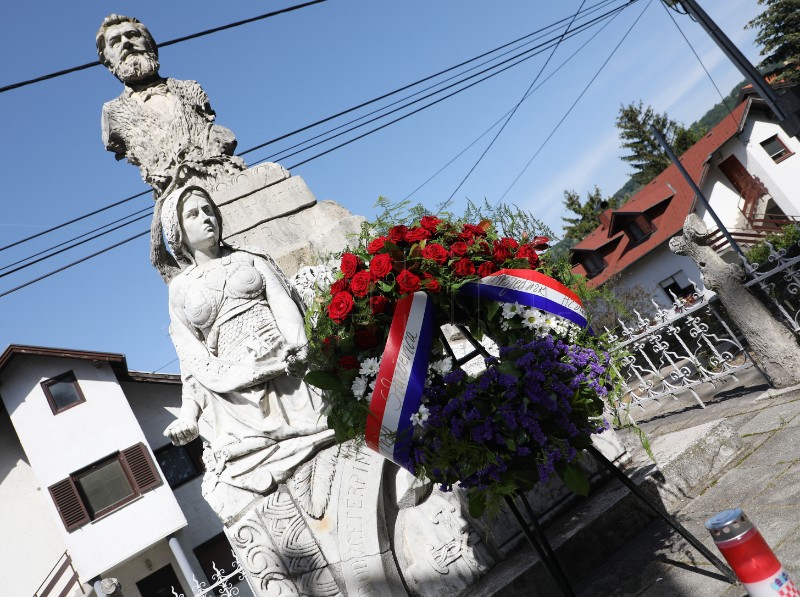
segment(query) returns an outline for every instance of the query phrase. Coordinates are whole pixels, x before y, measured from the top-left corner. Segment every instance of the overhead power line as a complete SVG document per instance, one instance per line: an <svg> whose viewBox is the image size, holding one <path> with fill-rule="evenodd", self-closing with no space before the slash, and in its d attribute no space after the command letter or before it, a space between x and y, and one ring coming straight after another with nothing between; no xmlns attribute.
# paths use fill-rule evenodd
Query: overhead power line
<svg viewBox="0 0 800 597"><path fill-rule="evenodd" d="M541 44L539 52L531 53L508 65L503 68L490 73L484 77L431 102L375 128L304 160L289 166L290 170L363 138L437 104L509 69L537 55L547 49L548 44ZM404 108L442 92L492 69L485 70L466 78L443 89L413 101L405 106L391 111L379 117L375 118L318 142L301 151L304 151L359 128ZM604 18L608 18L639 0L630 0L627 4L608 12L592 21L592 25ZM255 165L274 157L276 154L254 162ZM578 34L583 30L574 29L568 38ZM282 160L301 152L296 152L281 157ZM580 27L585 28L585 24Z"/></svg>
<svg viewBox="0 0 800 597"><path fill-rule="evenodd" d="M543 73L555 53L581 11L586 0L583 0L564 31L554 46L544 63L539 70L531 83L513 108L503 124L487 146L453 191L445 203L439 211L443 211L449 204L455 195L486 155L502 133Z"/></svg>
<svg viewBox="0 0 800 597"><path fill-rule="evenodd" d="M462 62L403 86L347 109L290 132L264 142L241 152L236 155L242 156L315 127L402 92L479 60L553 28L568 20L571 17L566 17L553 23L480 54ZM613 2L615 0L603 0L582 11L588 14L595 12L601 7Z"/></svg>
<svg viewBox="0 0 800 597"><path fill-rule="evenodd" d="M557 131L575 107L607 65L625 40L639 21L653 0L649 0L644 8L636 18L594 75L578 96L571 106L538 148L520 172L501 196L498 200L495 205L502 201L511 189L521 177L530 165Z"/></svg>
<svg viewBox="0 0 800 597"><path fill-rule="evenodd" d="M159 48L167 47L174 44L208 35L254 22L297 10L327 1L328 0L313 0L305 3L296 5L235 22L177 38L158 44ZM98 66L101 64L99 60L44 75L27 80L0 87L0 93L2 93L76 72Z"/></svg>
<svg viewBox="0 0 800 597"><path fill-rule="evenodd" d="M524 60L529 58L526 56L520 60L480 79L472 83L445 96L427 104L413 111L380 126L356 137L339 144L336 146L328 149L290 166L289 169L292 169L316 159L364 137L389 126L422 110L439 103L444 100L481 82L500 72L502 72ZM73 262L63 267L57 269L40 277L25 283L9 291L0 294L0 298L16 291L48 277L54 274L74 266L87 260L135 239L148 234L148 231L144 231L121 242L106 248L91 255ZM136 197L142 196L148 193L148 191L143 192L89 213L85 215L37 234L11 244L6 247L0 247L1 250L15 246L33 238L39 237L51 231L58 229L75 222L130 200ZM572 35L579 33L579 29L583 30L592 24L596 23L603 19L616 14L627 6L639 0L628 0L628 2L622 6L609 11L587 23L581 24L580 28L576 28L571 34ZM109 232L108 230L107 232L93 236L93 237L77 243L60 251L58 251L34 262L37 263L55 255L58 254L82 244ZM590 13L590 11L597 11L596 7L599 6L609 4L609 0L605 0L596 4L582 12L586 13ZM24 262L55 248L62 246L72 241L67 241L47 250L41 252L22 260ZM115 221L112 224L141 213L142 209L140 211ZM552 44L553 40L536 47L546 46L545 48ZM86 234L71 240L76 240L84 236L88 236L91 233L86 233ZM475 76L475 75L462 79L461 83ZM477 74L481 74L491 69L486 69ZM110 226L111 224L107 224L107 225L100 227L100 229ZM0 269L1 270L10 268L12 266L7 266L4 268ZM310 149L310 147L306 147L303 151ZM304 127L304 131L311 127ZM505 44L501 47L507 47L508 44ZM504 64L508 62L507 60L500 64ZM121 225L114 230L122 227ZM125 225L133 222L127 222ZM95 229L93 233L99 229ZM14 265L21 262L16 262ZM16 271L23 268L18 268ZM545 50L543 48L540 52ZM27 265L34 265L31 263ZM444 90L440 90L438 93Z"/></svg>
<svg viewBox="0 0 800 597"><path fill-rule="evenodd" d="M720 97L722 102L729 113L733 118L733 113L731 108L700 57L692 44L672 14L673 11L679 14L689 14L683 11L683 13L675 9L671 10L662 0L662 5L673 23L689 47L708 78Z"/></svg>
<svg viewBox="0 0 800 597"><path fill-rule="evenodd" d="M566 17L530 33L466 60L458 64L398 88L392 91L320 120L260 144L237 154L241 156L284 139L288 138L364 107L375 103L425 82L491 55L556 27L560 24L570 19L570 17ZM4 251L35 239L90 217L128 201L146 195L150 191L144 191L137 194L93 211L48 229L0 247L0 252ZM396 102L353 120L298 144L266 158L270 159L280 154L330 133L355 122L395 104ZM593 14L616 0L602 0L581 11L582 15L587 16ZM606 17L610 13L606 13L582 25L582 27L588 26ZM248 20L247 22L280 13L281 10ZM209 31L214 31L235 26L244 22L240 21L226 26ZM161 46L176 43L184 38L164 42ZM291 157L296 154L290 154L280 159ZM626 6L636 0L628 0ZM302 7L309 4L303 4L293 8ZM417 94L412 94L400 102ZM304 149L308 149L320 144L316 144ZM433 87L442 83L441 82L426 89ZM509 53L505 52L496 57ZM263 159L255 163L260 163ZM291 9L285 9L284 12Z"/></svg>
<svg viewBox="0 0 800 597"><path fill-rule="evenodd" d="M409 199L460 157L493 129L499 125L513 110L508 110L469 144L422 183L404 197L403 202ZM535 92L539 89L565 66L602 32L620 13L618 12L609 19L597 30L579 47L557 67L538 85L534 88L530 90L524 98L525 101Z"/></svg>

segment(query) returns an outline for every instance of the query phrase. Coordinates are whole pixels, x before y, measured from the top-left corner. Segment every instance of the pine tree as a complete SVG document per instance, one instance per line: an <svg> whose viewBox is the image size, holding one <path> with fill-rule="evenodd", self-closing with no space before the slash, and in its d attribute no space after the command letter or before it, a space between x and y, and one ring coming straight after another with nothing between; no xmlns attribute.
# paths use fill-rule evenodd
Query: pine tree
<svg viewBox="0 0 800 597"><path fill-rule="evenodd" d="M575 191L564 191L564 206L578 217L561 217L566 224L564 230L565 237L577 242L583 239L599 225L599 215L607 209L619 207L619 200L614 198L604 199L599 188L595 187L593 192L587 194L586 202L581 202L580 197Z"/></svg>
<svg viewBox="0 0 800 597"><path fill-rule="evenodd" d="M663 134L675 153L679 156L689 148L700 138L699 131L697 133L669 118L666 113L657 114L650 105L644 108L641 99L637 104L633 103L621 107L616 123L622 142L621 146L632 153L621 158L631 163L635 171L632 178L637 185L644 186L670 165L670 161L650 129L651 123Z"/></svg>
<svg viewBox="0 0 800 597"><path fill-rule="evenodd" d="M766 6L765 10L758 16L748 23L746 27L758 30L756 41L762 46L761 55L765 57L760 66L776 66L777 70L773 71L778 81L793 82L800 82L800 0L758 0L758 4Z"/></svg>

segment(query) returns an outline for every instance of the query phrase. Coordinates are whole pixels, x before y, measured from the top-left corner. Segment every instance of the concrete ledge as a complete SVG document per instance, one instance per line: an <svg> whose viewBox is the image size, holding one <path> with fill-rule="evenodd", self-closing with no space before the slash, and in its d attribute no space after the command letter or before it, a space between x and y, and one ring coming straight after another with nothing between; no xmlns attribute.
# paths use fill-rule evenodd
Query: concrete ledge
<svg viewBox="0 0 800 597"><path fill-rule="evenodd" d="M642 502L616 481L611 481L554 522L547 530L548 537L566 574L573 585L600 565L610 553L623 545L644 529L655 516ZM655 466L640 447L627 473L654 503L673 513L688 491L717 476L740 450L741 441L738 435L723 419L662 436L653 441L652 447L659 465ZM525 542L466 593L465 597L480 597L494 595L505 597L548 596L558 594L558 589L532 548Z"/></svg>

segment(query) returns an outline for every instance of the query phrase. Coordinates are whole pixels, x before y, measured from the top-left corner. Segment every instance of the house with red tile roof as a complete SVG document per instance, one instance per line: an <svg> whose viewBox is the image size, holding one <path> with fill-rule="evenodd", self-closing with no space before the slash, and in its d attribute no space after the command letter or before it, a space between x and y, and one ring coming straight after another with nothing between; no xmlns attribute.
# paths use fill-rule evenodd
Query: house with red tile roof
<svg viewBox="0 0 800 597"><path fill-rule="evenodd" d="M680 157L681 162L719 217L740 245L747 247L763 236L800 217L800 140L787 136L761 98L750 94L730 114ZM601 225L571 249L573 272L586 275L591 286L609 285L615 288L643 288L661 305L667 307L673 302L671 292L680 297L693 291L691 280L704 292L701 274L689 258L672 254L667 241L681 232L686 216L693 212L702 217L713 233L713 246L727 259L733 261L737 259L705 208L675 165L671 165L621 207L600 214Z"/></svg>

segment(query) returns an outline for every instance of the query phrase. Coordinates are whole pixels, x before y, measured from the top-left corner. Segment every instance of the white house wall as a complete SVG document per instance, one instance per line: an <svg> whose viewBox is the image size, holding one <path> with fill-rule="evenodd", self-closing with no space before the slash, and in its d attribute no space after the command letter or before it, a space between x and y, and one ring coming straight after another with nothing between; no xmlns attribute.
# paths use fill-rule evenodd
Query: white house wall
<svg viewBox="0 0 800 597"><path fill-rule="evenodd" d="M717 166L729 156L734 155L749 173L757 177L764 183L775 202L787 216L800 216L800 143L797 139L788 137L776 123L768 119L764 111L759 109L751 109L746 123L741 134L732 138L717 151L711 161L712 166L702 187L702 191L725 226L731 229L741 229L749 226L739 208L741 201L739 194ZM779 163L775 163L761 145L761 142L777 134L794 154ZM698 201L696 212L710 228L716 228L716 224L702 205Z"/></svg>
<svg viewBox="0 0 800 597"><path fill-rule="evenodd" d="M624 289L634 290L638 287L646 290L662 307L667 308L671 306L672 302L658 284L669 277L678 274L680 283L685 283L686 279L690 279L697 285L700 292L705 292L701 273L690 258L672 253L666 243L653 249L645 258L641 259L625 269L623 276L609 281L609 286L619 292Z"/></svg>
<svg viewBox="0 0 800 597"><path fill-rule="evenodd" d="M67 548L61 533L48 508L49 494L40 485L34 474L15 433L7 413L0 411L0 525L2 540L0 544L0 573L2 577L2 595L33 595Z"/></svg>
<svg viewBox="0 0 800 597"><path fill-rule="evenodd" d="M6 370L2 380L2 396L23 448L43 490L87 465L146 439L109 365L104 362L96 363L77 359L18 356ZM81 578L92 578L185 526L186 520L170 488L165 483L121 508L70 533L64 528L54 504L47 493L47 508L58 525ZM87 401L53 416L40 383L70 370L74 373Z"/></svg>
<svg viewBox="0 0 800 597"><path fill-rule="evenodd" d="M154 384L140 382L128 383L121 384L132 410L153 450L166 445L170 442L163 434L164 429L175 419L180 409L181 385ZM194 548L214 537L223 531L223 525L201 494L202 477L198 477L174 489L175 496L186 517L188 525L175 534L185 553L195 575L201 581L204 577L203 571L193 552ZM241 593L243 597L249 594L249 590Z"/></svg>

